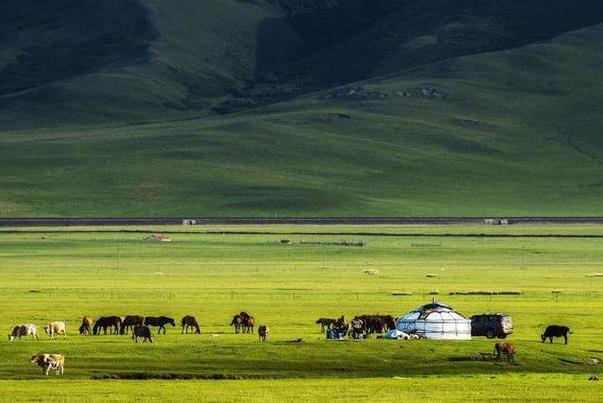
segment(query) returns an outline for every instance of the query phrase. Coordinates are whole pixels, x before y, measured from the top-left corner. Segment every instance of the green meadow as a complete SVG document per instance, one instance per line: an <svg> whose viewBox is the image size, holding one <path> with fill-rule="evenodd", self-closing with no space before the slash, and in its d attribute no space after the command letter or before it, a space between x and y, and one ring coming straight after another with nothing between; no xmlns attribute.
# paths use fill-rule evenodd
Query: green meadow
<svg viewBox="0 0 603 403"><path fill-rule="evenodd" d="M238 400L335 400L357 398L374 401L401 400L600 400L603 394L601 383L587 380L590 375L599 374L603 357L601 328L603 309L603 226L519 226L497 227L461 226L322 226L101 228L105 233L91 228L0 229L0 331L5 334L0 349L4 362L0 369L1 400L42 400L85 399L120 401L137 399L233 401ZM466 342L365 340L333 342L325 340L314 320L320 317L377 313L400 316L433 298L448 303L465 315L504 311L513 315L516 331L510 338L518 350L515 364L480 359L480 352L492 352L494 342L481 337ZM155 335L153 344L133 342L128 336L81 336L76 332L82 316L123 315L131 314L173 316L177 322L186 314L194 314L202 324L202 335L182 335L179 328L168 327L167 335ZM5 341L13 324L32 322L40 327L52 320L65 320L69 336L52 341L42 332L40 341ZM271 328L269 340L262 344L255 335L236 335L228 325L232 316L243 309ZM32 353L57 352L66 355L66 371L63 378L42 376L29 360ZM565 324L573 330L568 343L541 344L539 336L546 324ZM520 291L519 295L449 295L461 291ZM150 232L170 233L171 243L153 243L142 239ZM364 247L334 245L341 240L365 241ZM377 270L378 275L366 275L365 269Z"/></svg>

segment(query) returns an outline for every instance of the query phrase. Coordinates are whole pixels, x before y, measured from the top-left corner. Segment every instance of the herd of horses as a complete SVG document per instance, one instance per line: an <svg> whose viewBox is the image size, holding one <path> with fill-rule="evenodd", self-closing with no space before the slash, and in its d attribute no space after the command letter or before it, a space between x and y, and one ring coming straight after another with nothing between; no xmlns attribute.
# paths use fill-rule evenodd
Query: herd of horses
<svg viewBox="0 0 603 403"><path fill-rule="evenodd" d="M79 334L86 334L99 335L101 334L126 335L134 331L136 327L158 327L158 334L166 334L166 325L176 326L176 322L173 318L165 316L157 316L159 317L149 316L145 317L138 315L130 315L126 316L103 316L94 321L86 315L83 319L79 329ZM187 315L181 320L182 329L182 333L187 333L191 327L195 329L197 333L201 333L201 329L199 324L193 316Z"/></svg>
<svg viewBox="0 0 603 403"><path fill-rule="evenodd" d="M95 321L88 316L83 317L79 330L80 335L90 334L93 335L127 335L132 332L133 338L142 337L151 342L150 327L158 327L157 334L166 334L168 324L176 328L176 323L173 318L166 316L148 316L134 315L120 316L114 315L112 316L101 316ZM235 333L254 333L255 323L255 317L242 310L239 314L234 315L230 325L234 327ZM182 334L201 334L201 325L194 315L185 315L180 322ZM259 336L261 340L266 340L268 329L265 325L261 325L258 329Z"/></svg>

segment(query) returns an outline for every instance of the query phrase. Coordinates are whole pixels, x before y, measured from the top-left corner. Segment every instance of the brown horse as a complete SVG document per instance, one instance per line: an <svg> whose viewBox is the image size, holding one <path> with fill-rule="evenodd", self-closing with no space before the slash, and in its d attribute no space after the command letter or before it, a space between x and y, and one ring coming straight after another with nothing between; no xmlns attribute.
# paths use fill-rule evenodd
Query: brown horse
<svg viewBox="0 0 603 403"><path fill-rule="evenodd" d="M84 317L83 317L81 326L79 328L79 333L83 335L84 334L90 334L92 333L92 329L93 321L90 317L86 316Z"/></svg>
<svg viewBox="0 0 603 403"><path fill-rule="evenodd" d="M159 327L157 334L161 334L162 328L165 335L166 333L166 329L165 325L169 324L175 327L176 325L174 319L169 317L163 316L157 317L146 317L144 320L144 326L150 326Z"/></svg>
<svg viewBox="0 0 603 403"><path fill-rule="evenodd" d="M201 333L201 329L199 324L195 317L190 315L188 315L183 317L181 321L182 331L183 334L186 333L188 334L189 328L191 328L195 329L194 333L196 334L200 334Z"/></svg>
<svg viewBox="0 0 603 403"><path fill-rule="evenodd" d="M129 330L133 330L135 326L139 325L143 325L144 319L144 317L139 315L129 315L124 317L122 321L122 326L120 332L121 335L125 334L127 335Z"/></svg>
<svg viewBox="0 0 603 403"><path fill-rule="evenodd" d="M253 334L254 333L255 319L252 315L247 318L248 319L243 321L243 327L244 333L249 333Z"/></svg>
<svg viewBox="0 0 603 403"><path fill-rule="evenodd" d="M241 316L237 314L237 315L234 316L230 324L230 326L234 326L235 332L236 333L238 334L241 331L243 322Z"/></svg>
<svg viewBox="0 0 603 403"><path fill-rule="evenodd" d="M100 317L95 323L93 329L93 334L96 335L100 334L101 328L106 336L107 333L107 329L113 328L112 334L116 335L119 334L121 327L121 318L117 316L109 316L107 317Z"/></svg>

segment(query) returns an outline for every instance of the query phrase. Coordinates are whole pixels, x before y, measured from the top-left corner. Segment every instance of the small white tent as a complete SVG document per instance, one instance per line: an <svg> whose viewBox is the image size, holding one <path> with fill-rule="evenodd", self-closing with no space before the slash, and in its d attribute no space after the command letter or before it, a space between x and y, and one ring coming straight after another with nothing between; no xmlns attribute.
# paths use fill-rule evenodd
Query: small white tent
<svg viewBox="0 0 603 403"><path fill-rule="evenodd" d="M408 314L400 318L396 322L396 326L397 330L407 333L415 333L427 339L454 340L471 340L471 321L445 304L435 301L417 308Z"/></svg>

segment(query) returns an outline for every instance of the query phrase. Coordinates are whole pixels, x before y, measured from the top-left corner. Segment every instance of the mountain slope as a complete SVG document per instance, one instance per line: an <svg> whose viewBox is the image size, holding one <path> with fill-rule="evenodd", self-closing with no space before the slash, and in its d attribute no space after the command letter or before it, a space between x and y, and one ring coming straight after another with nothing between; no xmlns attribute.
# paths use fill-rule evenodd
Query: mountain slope
<svg viewBox="0 0 603 403"><path fill-rule="evenodd" d="M323 91L238 114L152 124L94 128L5 131L0 136L0 213L4 216L243 216L376 215L601 215L602 180L603 74L598 67L603 63L603 24L562 35L554 40L515 49L449 59L342 87Z"/></svg>
<svg viewBox="0 0 603 403"><path fill-rule="evenodd" d="M159 121L197 117L243 110L342 84L398 72L422 65L465 55L507 49L552 38L564 32L603 22L603 9L597 0L486 0L203 0L134 0L112 1L85 0L27 1L8 0L0 4L0 125L13 128Z"/></svg>
<svg viewBox="0 0 603 403"><path fill-rule="evenodd" d="M2 28L0 39L0 122L5 127L49 126L127 121L152 121L207 113L213 105L231 93L242 90L254 77L256 70L256 28L260 22L276 13L274 7L264 1L206 0L199 2L184 0L127 0L121 1L69 0L22 2L11 0L0 5Z"/></svg>

